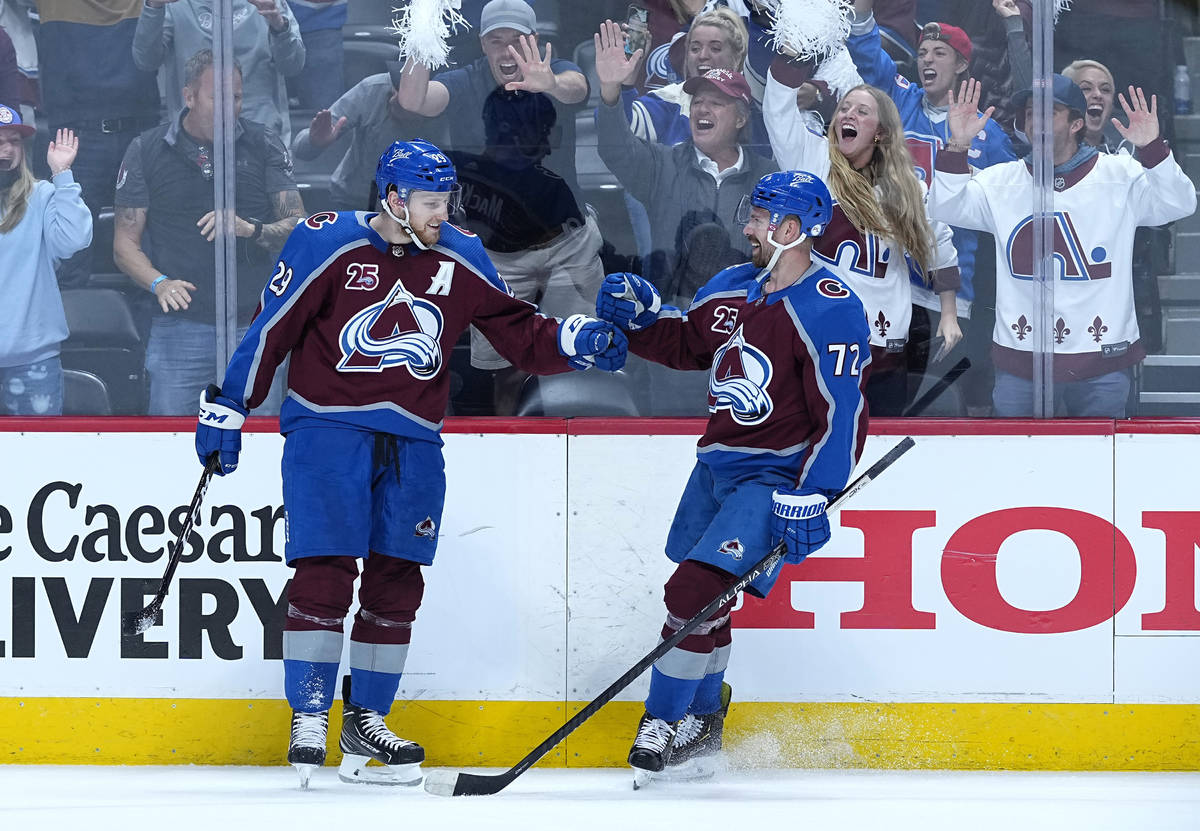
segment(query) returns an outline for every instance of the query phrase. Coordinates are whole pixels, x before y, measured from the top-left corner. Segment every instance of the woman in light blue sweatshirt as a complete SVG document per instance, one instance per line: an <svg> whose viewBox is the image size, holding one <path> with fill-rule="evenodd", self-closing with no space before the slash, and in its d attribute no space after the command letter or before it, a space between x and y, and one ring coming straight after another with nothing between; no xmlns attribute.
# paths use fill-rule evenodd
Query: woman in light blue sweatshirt
<svg viewBox="0 0 1200 831"><path fill-rule="evenodd" d="M63 382L59 345L69 334L54 269L57 262L89 246L92 238L92 218L70 171L79 143L71 130L60 130L46 153L52 181L35 180L25 157L25 141L36 131L23 123L18 112L0 104L0 303L4 310L0 327L0 415L60 415L63 407Z"/></svg>

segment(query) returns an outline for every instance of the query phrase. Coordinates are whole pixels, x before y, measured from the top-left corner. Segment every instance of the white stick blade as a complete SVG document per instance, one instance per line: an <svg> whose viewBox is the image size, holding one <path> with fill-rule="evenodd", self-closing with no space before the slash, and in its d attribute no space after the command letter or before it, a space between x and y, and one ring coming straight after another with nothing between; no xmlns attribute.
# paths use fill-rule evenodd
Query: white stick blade
<svg viewBox="0 0 1200 831"><path fill-rule="evenodd" d="M424 788L428 793L439 796L453 796L458 777L458 772L443 770L432 770L426 772L424 780Z"/></svg>

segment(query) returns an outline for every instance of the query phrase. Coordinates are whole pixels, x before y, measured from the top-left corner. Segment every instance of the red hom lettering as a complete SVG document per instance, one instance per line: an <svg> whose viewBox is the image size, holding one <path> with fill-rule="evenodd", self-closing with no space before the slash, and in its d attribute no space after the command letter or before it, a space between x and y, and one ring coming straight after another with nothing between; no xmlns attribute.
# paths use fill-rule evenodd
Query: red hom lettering
<svg viewBox="0 0 1200 831"><path fill-rule="evenodd" d="M1143 615L1141 619L1143 630L1151 631L1168 630L1181 630L1200 631L1200 612L1196 608L1196 549L1200 541L1200 512L1169 512L1147 511L1142 514L1143 527L1162 530L1165 535L1165 596L1164 607L1161 611Z"/></svg>
<svg viewBox="0 0 1200 831"><path fill-rule="evenodd" d="M839 511L841 527L859 528L864 534L864 557L811 556L798 566L786 566L778 585L765 601L746 596L742 607L734 615L734 626L741 628L808 629L815 625L812 612L795 610L791 604L790 582L857 582L863 585L863 603L862 608L840 614L840 626L844 629L935 629L934 613L915 610L912 605L912 536L917 529L936 526L936 511L852 511Z"/></svg>
<svg viewBox="0 0 1200 831"><path fill-rule="evenodd" d="M1110 619L1130 600L1136 577L1136 563L1131 544L1121 532L1105 519L1081 511L1047 507L1026 507L991 512L965 523L949 540L941 562L941 578L949 601L968 619L993 629L1018 633L1050 634L1084 630ZM1080 586L1074 598L1062 608L1044 611L1029 611L1012 606L1000 595L996 575L996 560L1001 545L1013 534L1027 530L1050 530L1066 535L1076 546L1081 564Z"/></svg>

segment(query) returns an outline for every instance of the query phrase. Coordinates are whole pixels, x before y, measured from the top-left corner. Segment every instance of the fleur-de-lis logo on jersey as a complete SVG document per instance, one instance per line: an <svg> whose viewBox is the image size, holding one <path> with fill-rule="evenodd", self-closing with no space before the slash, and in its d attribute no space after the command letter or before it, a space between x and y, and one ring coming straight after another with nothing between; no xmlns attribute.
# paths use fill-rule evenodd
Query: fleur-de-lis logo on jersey
<svg viewBox="0 0 1200 831"><path fill-rule="evenodd" d="M1088 331L1093 337L1094 341L1098 343L1102 340L1102 336L1108 332L1108 326L1103 324L1102 320L1098 315L1094 320Z"/></svg>
<svg viewBox="0 0 1200 831"><path fill-rule="evenodd" d="M881 338L886 336L887 332L891 325L890 321L886 317L883 311L881 310L873 324L878 331Z"/></svg>
<svg viewBox="0 0 1200 831"><path fill-rule="evenodd" d="M773 402L766 389L772 375L772 364L763 352L745 341L741 325L715 353L710 374L709 399L709 411L713 413L723 409L729 410L731 416L738 424L753 425L766 420L773 410Z"/></svg>
<svg viewBox="0 0 1200 831"><path fill-rule="evenodd" d="M1056 322L1054 328L1054 335L1056 344L1062 344L1064 341L1066 336L1071 334L1071 330L1066 325L1064 319L1060 317Z"/></svg>
<svg viewBox="0 0 1200 831"><path fill-rule="evenodd" d="M442 354L439 340L443 330L443 319L438 306L413 296L398 279L385 299L366 307L352 317L340 331L339 342L343 357L336 369L341 372L379 372L397 366L405 366L415 379L426 380L436 375L442 365Z"/></svg>
<svg viewBox="0 0 1200 831"><path fill-rule="evenodd" d="M1025 316L1021 315L1016 322L1009 327L1016 333L1017 340L1023 341L1028 334L1032 331L1032 327Z"/></svg>

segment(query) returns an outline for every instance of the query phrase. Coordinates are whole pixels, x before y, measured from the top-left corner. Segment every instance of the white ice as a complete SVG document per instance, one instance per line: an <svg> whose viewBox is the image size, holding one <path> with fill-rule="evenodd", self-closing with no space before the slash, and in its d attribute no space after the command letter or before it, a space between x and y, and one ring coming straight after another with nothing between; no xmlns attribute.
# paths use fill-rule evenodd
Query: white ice
<svg viewBox="0 0 1200 831"><path fill-rule="evenodd" d="M332 767L316 771L310 791L299 791L295 771L284 767L69 767L0 765L0 830L48 829L146 831L328 831L332 829L470 829L474 831L634 831L652 829L685 831L729 827L762 831L883 829L890 831L1029 831L1075 829L1090 831L1169 831L1200 828L1200 773L901 772L890 771L766 770L726 772L705 783L657 783L634 794L629 770L530 770L497 796L442 798L419 789L340 784Z"/></svg>

